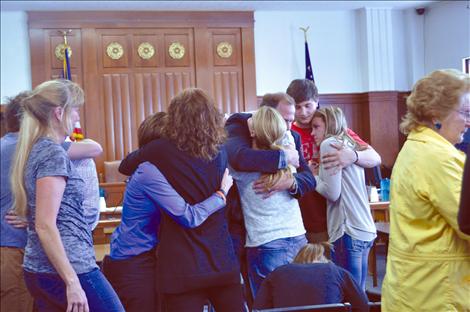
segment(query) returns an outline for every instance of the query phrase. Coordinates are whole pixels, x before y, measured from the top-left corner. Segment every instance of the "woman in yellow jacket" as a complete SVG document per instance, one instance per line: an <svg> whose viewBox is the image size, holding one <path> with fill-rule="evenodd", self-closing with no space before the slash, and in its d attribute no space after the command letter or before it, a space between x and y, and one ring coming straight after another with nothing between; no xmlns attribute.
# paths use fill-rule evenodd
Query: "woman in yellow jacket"
<svg viewBox="0 0 470 312"><path fill-rule="evenodd" d="M386 272L382 289L382 311L470 311L470 237L459 230L457 219L465 155L453 146L462 140L463 133L470 125L470 77L456 70L438 70L418 81L407 101L407 113L400 126L402 132L408 137L395 163L392 174L390 214L390 238Z"/></svg>

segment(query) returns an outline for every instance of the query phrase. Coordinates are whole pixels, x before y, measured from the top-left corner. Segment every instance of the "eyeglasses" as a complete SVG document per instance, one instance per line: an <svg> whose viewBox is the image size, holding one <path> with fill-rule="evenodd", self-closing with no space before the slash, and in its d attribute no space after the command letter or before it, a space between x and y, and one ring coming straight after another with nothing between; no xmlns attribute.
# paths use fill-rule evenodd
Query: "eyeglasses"
<svg viewBox="0 0 470 312"><path fill-rule="evenodd" d="M470 121L470 111L459 110L455 110L467 121Z"/></svg>

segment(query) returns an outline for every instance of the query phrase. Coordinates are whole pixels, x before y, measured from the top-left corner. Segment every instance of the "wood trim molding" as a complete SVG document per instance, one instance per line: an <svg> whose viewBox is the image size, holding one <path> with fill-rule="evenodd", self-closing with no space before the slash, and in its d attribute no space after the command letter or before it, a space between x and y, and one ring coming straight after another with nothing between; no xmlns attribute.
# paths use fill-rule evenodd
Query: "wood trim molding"
<svg viewBox="0 0 470 312"><path fill-rule="evenodd" d="M183 11L151 11L153 12L139 11L128 12L120 11L108 11L104 12L90 11L64 11L44 12L32 11L28 13L29 28L75 28L98 27L110 27L114 28L125 27L156 27L160 26L169 27L173 24L178 25L215 27L219 26L228 27L253 27L254 23L254 19L253 12L249 11L245 12L237 12Z"/></svg>

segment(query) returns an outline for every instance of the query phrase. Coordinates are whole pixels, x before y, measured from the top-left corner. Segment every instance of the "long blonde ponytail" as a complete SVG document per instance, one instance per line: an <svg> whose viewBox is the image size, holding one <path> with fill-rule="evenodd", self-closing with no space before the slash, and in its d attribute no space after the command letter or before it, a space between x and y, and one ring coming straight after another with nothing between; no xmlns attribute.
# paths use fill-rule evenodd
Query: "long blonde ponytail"
<svg viewBox="0 0 470 312"><path fill-rule="evenodd" d="M54 137L55 125L53 121L54 110L60 106L63 110L62 120L60 125L63 129L65 133L70 133L72 129L71 112L72 107L76 107L82 105L84 101L83 90L75 83L65 80L51 80L43 83L36 87L27 98L22 101L23 109L23 113L11 174L11 185L13 196L13 204L16 214L23 217L27 216L27 196L24 181L24 176L25 168L33 146L40 137Z"/></svg>

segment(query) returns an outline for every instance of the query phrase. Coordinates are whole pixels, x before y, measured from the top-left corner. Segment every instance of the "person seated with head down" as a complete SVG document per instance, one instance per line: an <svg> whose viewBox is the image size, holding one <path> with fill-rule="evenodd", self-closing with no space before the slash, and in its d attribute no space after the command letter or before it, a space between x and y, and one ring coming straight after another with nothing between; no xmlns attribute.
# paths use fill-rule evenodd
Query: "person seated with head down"
<svg viewBox="0 0 470 312"><path fill-rule="evenodd" d="M206 220L209 215L225 206L224 200L219 194L215 193L203 201L194 205L187 204L183 198L174 190L156 166L148 162L143 162L129 179L124 197L122 219L121 223L111 236L111 254L105 257L103 266L105 274L121 299L126 311L160 311L156 286L156 256L155 249L158 243L158 234L161 218L160 208L170 215L175 221L188 228L196 227ZM143 121L138 130L138 137L139 149L154 139L159 139L166 120L166 113L160 112L148 117ZM227 193L232 184L232 180L227 171L222 180L220 188Z"/></svg>
<svg viewBox="0 0 470 312"><path fill-rule="evenodd" d="M292 177L296 170L293 166L289 165L286 169L280 169L274 173L231 171L239 191L246 230L246 242L248 261L248 273L251 287L254 296L265 276L279 266L289 263L295 256L300 248L307 242L299 205L297 199L291 196L288 190L278 191L267 197L263 194L258 194L253 187L254 183L260 179L265 180L267 191L286 175ZM279 112L274 108L267 106L262 106L254 113L252 118L247 121L253 141L253 148L261 150L280 150L288 148L294 149L294 140L287 128L286 123Z"/></svg>
<svg viewBox="0 0 470 312"><path fill-rule="evenodd" d="M254 306L255 309L262 309L310 305L340 303L347 302L351 303L353 311L368 311L368 301L365 294L349 272L329 261L324 254L325 246L331 247L328 243L307 243L299 252L291 264L284 265L278 268L268 275L263 282L255 299Z"/></svg>

